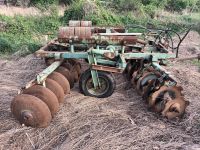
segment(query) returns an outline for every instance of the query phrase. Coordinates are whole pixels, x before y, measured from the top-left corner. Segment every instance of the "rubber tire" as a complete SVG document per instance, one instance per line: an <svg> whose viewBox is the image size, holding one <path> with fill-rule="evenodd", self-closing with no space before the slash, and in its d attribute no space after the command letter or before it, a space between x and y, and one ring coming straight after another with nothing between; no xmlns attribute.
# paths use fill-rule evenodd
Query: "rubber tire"
<svg viewBox="0 0 200 150"><path fill-rule="evenodd" d="M64 101L64 96L65 96L63 88L55 81L51 79L47 78L45 81L46 88L50 89L53 93L57 96L58 100L59 103L63 103Z"/></svg>
<svg viewBox="0 0 200 150"><path fill-rule="evenodd" d="M15 96L11 103L11 111L14 116L21 124L26 124L24 125L38 128L42 128L47 127L50 123L52 118L51 113L48 107L43 101L36 97L31 95L24 94L20 94L20 95ZM24 120L23 114L22 114L24 111L28 112L32 115L34 117L27 120Z"/></svg>
<svg viewBox="0 0 200 150"><path fill-rule="evenodd" d="M96 95L89 93L89 92L86 87L86 84L88 80L92 78L91 71L90 69L86 70L81 76L79 82L79 88L81 92L82 93L87 96L90 96L100 98L105 98L111 96L116 88L116 82L113 75L110 73L105 72L101 71L98 71L98 76L102 78L106 79L109 86L107 91L101 95Z"/></svg>

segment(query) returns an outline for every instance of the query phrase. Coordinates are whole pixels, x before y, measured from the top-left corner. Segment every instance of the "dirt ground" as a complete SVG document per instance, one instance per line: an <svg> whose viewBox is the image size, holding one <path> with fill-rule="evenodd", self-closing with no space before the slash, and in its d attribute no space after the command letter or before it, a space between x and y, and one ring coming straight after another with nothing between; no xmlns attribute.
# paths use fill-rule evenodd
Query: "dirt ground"
<svg viewBox="0 0 200 150"><path fill-rule="evenodd" d="M146 105L140 96L132 89L126 89L127 82L122 75L116 74L117 88L115 92L111 97L103 99L99 99L91 97L87 97L79 93L78 84L73 88L70 95L66 96L64 105L60 106L60 110L53 119L49 127L42 129L36 129L28 127L22 127L13 117L10 111L10 104L12 99L17 93L19 89L23 86L45 67L43 61L30 55L23 58L0 59L0 149L4 150L11 149L21 150L34 149L53 149L76 150L137 150L145 149L148 150L156 150L163 149L170 150L174 149L187 150L195 150L200 149L200 77L199 68L190 62L177 62L172 63L167 68L174 76L180 85L184 87L185 98L191 102L184 117L180 120L176 120L170 121L148 110ZM200 53L200 36L195 32L191 32L182 45L180 51L182 57Z"/></svg>

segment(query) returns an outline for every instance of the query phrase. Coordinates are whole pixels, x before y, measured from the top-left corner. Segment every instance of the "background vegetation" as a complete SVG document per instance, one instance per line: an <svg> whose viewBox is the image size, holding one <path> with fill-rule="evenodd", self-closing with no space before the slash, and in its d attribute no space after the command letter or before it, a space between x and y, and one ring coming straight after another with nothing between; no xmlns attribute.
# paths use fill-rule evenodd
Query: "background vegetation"
<svg viewBox="0 0 200 150"><path fill-rule="evenodd" d="M36 50L43 44L46 34L51 33L51 37L55 37L59 26L66 25L68 21L72 19L85 20L90 20L96 25L118 25L116 26L125 25L134 25L134 24L146 26L149 24L153 25L154 27L158 27L165 28L166 26L176 30L180 30L180 27L187 28L191 26L196 31L200 32L200 0L129 0L60 0L50 0L46 1L42 0L9 0L7 4L26 7L31 6L35 6L42 10L45 14L38 16L21 16L7 17L0 14L0 25L2 26L0 32L0 41L1 53L14 53L18 51L25 51L28 53L34 52ZM67 5L67 8L63 16L58 16L58 5Z"/></svg>

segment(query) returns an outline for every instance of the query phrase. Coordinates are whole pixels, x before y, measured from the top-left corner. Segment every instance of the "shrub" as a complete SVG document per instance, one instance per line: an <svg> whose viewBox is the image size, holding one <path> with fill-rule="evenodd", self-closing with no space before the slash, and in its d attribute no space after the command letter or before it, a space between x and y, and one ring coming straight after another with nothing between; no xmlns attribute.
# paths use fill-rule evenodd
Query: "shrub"
<svg viewBox="0 0 200 150"><path fill-rule="evenodd" d="M73 2L65 12L65 14L63 18L63 22L67 22L70 20L90 20L94 23L93 24L103 25L102 24L106 25L105 24L109 25L118 24L120 23L119 17L114 13L110 10L103 7L100 3L88 0L88 1L81 0L77 0Z"/></svg>
<svg viewBox="0 0 200 150"><path fill-rule="evenodd" d="M59 2L59 0L31 0L31 3L30 4L40 8L43 7L47 8L48 7L53 4L58 4Z"/></svg>
<svg viewBox="0 0 200 150"><path fill-rule="evenodd" d="M146 5L145 7L144 5L144 10L147 15L148 15L153 19L155 17L156 11L156 9L157 11L156 6L152 5Z"/></svg>
<svg viewBox="0 0 200 150"><path fill-rule="evenodd" d="M6 28L4 31L0 32L0 42L1 52L4 53L13 53L17 51L22 51L26 48L26 52L33 52L39 49L39 48L44 41L43 35L47 34L49 32L55 34L51 36L55 37L58 29L61 24L60 19L57 14L53 14L56 12L52 12L52 14L48 16L29 16L25 17L21 16L8 17L2 16L0 14L0 20L6 23Z"/></svg>
<svg viewBox="0 0 200 150"><path fill-rule="evenodd" d="M82 0L75 0L77 1L73 1L71 5L69 7L65 12L64 16L65 20L81 20L85 16L83 8L84 4L84 1Z"/></svg>
<svg viewBox="0 0 200 150"><path fill-rule="evenodd" d="M177 1L173 0L168 0L166 8L167 10L181 12L184 8L185 10L188 5L188 1L186 0L175 0Z"/></svg>

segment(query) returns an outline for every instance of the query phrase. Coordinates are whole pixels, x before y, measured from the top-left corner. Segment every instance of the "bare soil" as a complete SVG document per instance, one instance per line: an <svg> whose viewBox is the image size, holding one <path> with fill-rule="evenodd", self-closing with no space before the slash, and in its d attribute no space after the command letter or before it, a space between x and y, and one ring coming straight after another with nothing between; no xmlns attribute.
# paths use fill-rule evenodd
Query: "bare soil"
<svg viewBox="0 0 200 150"><path fill-rule="evenodd" d="M138 150L142 149L155 150L164 149L168 150L175 149L181 149L185 150L200 149L200 80L200 74L197 66L193 65L190 61L186 62L172 62L167 68L174 76L177 80L179 84L183 86L184 90L185 98L191 102L184 117L179 120L168 120L155 113L148 110L146 104L139 95L132 88L127 90L127 81L122 75L116 74L117 88L115 92L110 98L100 99L85 96L79 93L78 85L76 84L69 95L66 96L64 104L61 106L59 111L53 119L49 127L42 129L37 129L21 126L13 117L10 111L10 104L13 97L17 94L18 90L34 77L38 73L45 68L44 61L33 57L33 54L22 58L0 59L0 149L4 150L11 149L20 149L24 150L31 149L53 149L76 150L128 150ZM182 57L193 55L200 52L200 36L195 32L191 32L182 45L180 51ZM84 63L83 68L88 67Z"/></svg>

